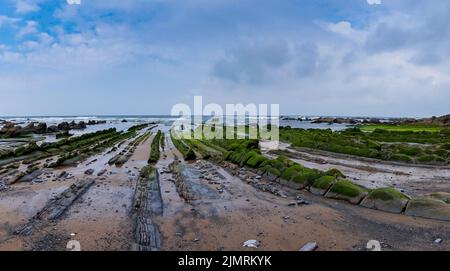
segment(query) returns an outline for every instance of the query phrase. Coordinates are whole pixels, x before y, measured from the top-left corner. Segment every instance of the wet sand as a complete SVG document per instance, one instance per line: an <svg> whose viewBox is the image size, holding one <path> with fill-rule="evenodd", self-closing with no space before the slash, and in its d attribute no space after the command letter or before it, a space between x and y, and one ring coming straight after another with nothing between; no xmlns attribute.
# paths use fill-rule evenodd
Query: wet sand
<svg viewBox="0 0 450 271"><path fill-rule="evenodd" d="M434 245L433 241L440 236L446 236L450 231L450 224L446 222L415 218L381 212L347 204L343 202L317 197L305 192L282 188L289 196L285 198L257 190L242 179L231 175L221 167L210 165L212 172L216 171L226 178L218 178L213 181L224 185L224 192L187 203L184 199L179 196L173 183L171 174L162 174L161 178L164 206L164 215L157 220L164 238L163 250L248 250L242 247L244 240L255 239L261 241L260 250L297 250L306 243L313 241L319 243L319 250L364 250L368 241L373 239L381 241L384 250L450 250L450 244ZM288 206L297 196L312 202L309 206ZM211 186L209 181L196 178L192 181L205 186ZM188 166L199 168L198 162ZM170 163L162 159L161 164Z"/></svg>

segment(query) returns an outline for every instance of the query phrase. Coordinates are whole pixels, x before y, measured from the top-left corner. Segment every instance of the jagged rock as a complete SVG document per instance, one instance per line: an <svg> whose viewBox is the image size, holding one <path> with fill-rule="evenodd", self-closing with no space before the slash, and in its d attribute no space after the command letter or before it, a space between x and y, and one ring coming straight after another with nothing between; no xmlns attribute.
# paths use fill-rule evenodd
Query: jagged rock
<svg viewBox="0 0 450 271"><path fill-rule="evenodd" d="M157 225L153 223L150 217L143 217L142 215L137 218L137 224L135 232L136 246L133 250L142 251L159 251L161 246L161 238L159 229Z"/></svg>
<svg viewBox="0 0 450 271"><path fill-rule="evenodd" d="M54 199L49 201L45 207L33 218L43 220L45 219L52 220L59 218L72 203L80 196L85 192L86 192L88 188L94 184L94 181L90 179L78 182L72 185L60 195Z"/></svg>
<svg viewBox="0 0 450 271"><path fill-rule="evenodd" d="M75 130L79 130L84 129L87 127L85 122L84 121L80 121L78 124L74 121L73 120L70 124L70 128Z"/></svg>
<svg viewBox="0 0 450 271"><path fill-rule="evenodd" d="M45 123L40 123L36 126L35 131L37 133L42 134L47 132L47 124Z"/></svg>
<svg viewBox="0 0 450 271"><path fill-rule="evenodd" d="M97 120L99 121L93 120L89 120L87 124L85 125L94 125L101 124L105 124L107 123L106 120Z"/></svg>
<svg viewBox="0 0 450 271"><path fill-rule="evenodd" d="M69 123L67 122L63 122L59 124L58 124L57 128L59 129L57 130L62 130L66 131L70 130L71 127Z"/></svg>
<svg viewBox="0 0 450 271"><path fill-rule="evenodd" d="M37 178L38 177L43 174L42 170L34 170L34 171L30 173L25 175L17 180L17 182L30 182Z"/></svg>
<svg viewBox="0 0 450 271"><path fill-rule="evenodd" d="M8 137L12 137L19 136L22 132L22 128L19 126L11 122L6 122L0 131L0 134L3 134L7 136Z"/></svg>
<svg viewBox="0 0 450 271"><path fill-rule="evenodd" d="M58 127L55 125L51 125L53 126L49 126L47 129L47 132L50 133L58 133L59 131Z"/></svg>
<svg viewBox="0 0 450 271"><path fill-rule="evenodd" d="M70 207L73 202L77 199L84 193L94 184L93 180L88 179L88 180L81 181L72 185L62 193L49 200L42 210L30 219L27 224L18 227L14 232L14 234L19 235L28 235L32 234L33 230L40 227L45 226L48 221L57 219Z"/></svg>

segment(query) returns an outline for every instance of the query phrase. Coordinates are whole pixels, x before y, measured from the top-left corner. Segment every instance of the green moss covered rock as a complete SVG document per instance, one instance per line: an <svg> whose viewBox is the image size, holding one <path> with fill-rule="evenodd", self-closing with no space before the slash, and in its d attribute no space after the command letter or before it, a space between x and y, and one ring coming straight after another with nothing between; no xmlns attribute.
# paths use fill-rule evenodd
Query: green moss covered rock
<svg viewBox="0 0 450 271"><path fill-rule="evenodd" d="M277 168L271 167L269 168L268 168L265 174L265 175L270 181L274 181L278 180L281 175L281 173Z"/></svg>
<svg viewBox="0 0 450 271"><path fill-rule="evenodd" d="M429 194L425 197L427 197L444 201L445 203L450 204L450 193L440 192L435 192L430 194Z"/></svg>
<svg viewBox="0 0 450 271"><path fill-rule="evenodd" d="M423 163L429 163L435 161L436 157L437 156L431 155L424 155L417 158L417 160L418 162Z"/></svg>
<svg viewBox="0 0 450 271"><path fill-rule="evenodd" d="M336 182L331 188L326 195L327 198L331 198L335 199L344 200L349 202L353 204L358 204L367 196L369 191L363 187L353 183L348 180L344 179Z"/></svg>
<svg viewBox="0 0 450 271"><path fill-rule="evenodd" d="M392 155L389 159L389 160L402 162L407 163L413 163L414 161L410 156L403 154L396 154Z"/></svg>
<svg viewBox="0 0 450 271"><path fill-rule="evenodd" d="M420 198L411 199L408 204L406 208L405 214L410 216L427 218L446 221L450 221L450 205L441 200L436 199L427 197L418 197Z"/></svg>
<svg viewBox="0 0 450 271"><path fill-rule="evenodd" d="M336 177L334 176L322 176L314 181L310 188L311 193L322 196L326 194L326 193L334 183L336 181Z"/></svg>
<svg viewBox="0 0 450 271"><path fill-rule="evenodd" d="M247 161L255 155L259 155L258 154L257 152L252 150L248 152L243 155L242 156L239 164L240 164L241 168L242 167L247 163Z"/></svg>
<svg viewBox="0 0 450 271"><path fill-rule="evenodd" d="M394 213L401 213L405 208L410 198L406 195L400 192L393 188L381 188L370 191L367 197L361 202L361 206L373 209Z"/></svg>
<svg viewBox="0 0 450 271"><path fill-rule="evenodd" d="M253 155L248 161L247 159L246 165L253 168L257 168L264 162L268 159L262 155L258 154L255 154L257 155Z"/></svg>
<svg viewBox="0 0 450 271"><path fill-rule="evenodd" d="M289 181L296 175L300 172L302 172L305 168L300 165L297 164L297 165L292 166L287 169L283 172L282 176L281 176L283 180Z"/></svg>
<svg viewBox="0 0 450 271"><path fill-rule="evenodd" d="M331 169L325 172L325 175L329 176L333 176L337 178L344 178L346 177L342 172L337 169L333 168L334 169Z"/></svg>
<svg viewBox="0 0 450 271"><path fill-rule="evenodd" d="M298 185L298 189L303 189L309 186L309 184L306 176L302 174L298 174L292 178L291 182L292 182L297 185Z"/></svg>

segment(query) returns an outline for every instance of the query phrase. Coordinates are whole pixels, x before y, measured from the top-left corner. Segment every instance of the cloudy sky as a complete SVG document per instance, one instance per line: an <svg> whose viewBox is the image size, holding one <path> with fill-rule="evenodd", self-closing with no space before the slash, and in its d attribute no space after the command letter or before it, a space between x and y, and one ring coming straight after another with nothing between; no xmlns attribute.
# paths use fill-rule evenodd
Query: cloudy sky
<svg viewBox="0 0 450 271"><path fill-rule="evenodd" d="M450 1L446 0L149 0L81 0L81 5L69 5L66 0L0 0L0 115L153 114L168 114L175 103L193 103L193 95L203 95L205 103L278 103L282 114L380 116L430 116L450 113Z"/></svg>

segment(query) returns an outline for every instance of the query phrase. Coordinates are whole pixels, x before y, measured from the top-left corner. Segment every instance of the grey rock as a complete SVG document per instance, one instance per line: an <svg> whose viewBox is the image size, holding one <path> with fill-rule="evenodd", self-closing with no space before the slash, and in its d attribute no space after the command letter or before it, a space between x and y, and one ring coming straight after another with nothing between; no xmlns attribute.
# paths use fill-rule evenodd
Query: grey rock
<svg viewBox="0 0 450 271"><path fill-rule="evenodd" d="M94 169L89 169L84 172L86 175L92 175L94 173Z"/></svg>
<svg viewBox="0 0 450 271"><path fill-rule="evenodd" d="M254 248L258 248L260 245L261 244L260 241L256 240L248 240L244 242L243 247Z"/></svg>
<svg viewBox="0 0 450 271"><path fill-rule="evenodd" d="M298 251L314 251L318 249L318 244L315 242L310 242L306 244Z"/></svg>

